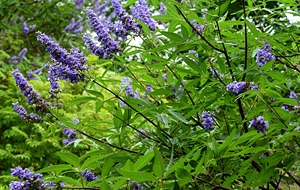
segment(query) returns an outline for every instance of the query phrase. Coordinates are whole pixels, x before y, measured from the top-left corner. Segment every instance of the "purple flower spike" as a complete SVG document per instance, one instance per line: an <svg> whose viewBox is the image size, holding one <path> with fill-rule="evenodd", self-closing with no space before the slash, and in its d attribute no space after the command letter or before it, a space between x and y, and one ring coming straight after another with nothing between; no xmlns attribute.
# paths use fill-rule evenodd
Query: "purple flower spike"
<svg viewBox="0 0 300 190"><path fill-rule="evenodd" d="M206 19L206 15L204 13L206 13L208 10L209 9L201 9L202 12L205 12L201 14L203 15L201 16L205 19Z"/></svg>
<svg viewBox="0 0 300 190"><path fill-rule="evenodd" d="M201 26L198 24L196 20L192 19L191 22L196 30L202 33L204 31L205 25L201 25ZM196 35L197 37L197 34Z"/></svg>
<svg viewBox="0 0 300 190"><path fill-rule="evenodd" d="M291 91L290 94L289 98L295 100L297 100L298 97L297 94Z"/></svg>
<svg viewBox="0 0 300 190"><path fill-rule="evenodd" d="M35 174L28 169L23 169L19 166L15 168L12 168L11 171L11 175L14 177L18 177L20 181L12 181L9 186L10 190L20 190L39 189L45 189L49 186L53 186L56 184L52 182L45 183L42 179L41 181L42 175L43 174L37 173Z"/></svg>
<svg viewBox="0 0 300 190"><path fill-rule="evenodd" d="M137 5L135 6L131 6L130 8L133 15L136 19L140 20L146 24L149 28L151 31L155 31L157 27L156 28L157 21L156 21L150 17L151 15L148 8L147 4L145 0L139 0Z"/></svg>
<svg viewBox="0 0 300 190"><path fill-rule="evenodd" d="M236 94L237 95L238 95L249 90L259 89L258 86L254 86L254 85L251 81L250 83L242 81L240 82L235 81L232 83L227 85L227 91L230 91Z"/></svg>
<svg viewBox="0 0 300 190"><path fill-rule="evenodd" d="M167 7L161 2L160 5L160 9L159 10L160 14L166 14Z"/></svg>
<svg viewBox="0 0 300 190"><path fill-rule="evenodd" d="M27 48L26 48L22 49L23 50L19 53L18 58L20 64L22 62L25 55L27 51Z"/></svg>
<svg viewBox="0 0 300 190"><path fill-rule="evenodd" d="M64 144L66 144L66 145L76 140L76 132L73 130L68 128L64 128L63 131L66 136L67 134L68 139L66 139L64 140ZM73 122L76 126L77 123L79 123L79 119L75 118L74 117ZM63 123L58 123L61 125L66 125Z"/></svg>
<svg viewBox="0 0 300 190"><path fill-rule="evenodd" d="M271 51L272 51L272 46L269 44L265 44L263 48L264 49L258 49L257 52L256 61L258 65L258 69L259 69L265 64L270 61L275 59L275 57Z"/></svg>
<svg viewBox="0 0 300 190"><path fill-rule="evenodd" d="M23 33L26 34L27 34L31 31L35 29L35 25L30 25L32 26L27 27L27 23L28 22L24 21L22 27Z"/></svg>
<svg viewBox="0 0 300 190"><path fill-rule="evenodd" d="M87 13L91 24L98 37L98 41L102 44L103 48L103 57L104 59L108 58L112 58L112 54L111 56L110 53L116 53L119 51L120 47L119 48L119 43L112 39L107 29L98 18L98 17L91 9L87 9Z"/></svg>
<svg viewBox="0 0 300 190"><path fill-rule="evenodd" d="M252 121L250 121L249 129L251 127L253 127L259 131L260 131L265 134L267 132L266 130L268 129L269 125L268 121L264 121L264 120L263 116L258 116L260 117L255 118L254 117Z"/></svg>
<svg viewBox="0 0 300 190"><path fill-rule="evenodd" d="M121 21L126 32L132 31L136 33L140 33L140 31L139 24L131 18L129 14L123 9L121 4L120 4L119 0L112 0L112 4L115 10L115 12L117 16L117 18Z"/></svg>
<svg viewBox="0 0 300 190"><path fill-rule="evenodd" d="M29 71L27 75L30 80L35 80L37 79L33 77L35 76L33 75L38 74L42 71L41 67L40 69L38 69L34 71Z"/></svg>
<svg viewBox="0 0 300 190"><path fill-rule="evenodd" d="M213 123L215 122L214 119L215 114L213 113L210 114L209 112L204 112L201 116L202 124L204 127L204 129L213 130L214 128Z"/></svg>
<svg viewBox="0 0 300 190"><path fill-rule="evenodd" d="M71 129L69 129L65 128L64 130L63 128L63 133L64 131L65 135L69 136L67 137L69 138L64 140L64 144L66 144L66 145L76 140L76 132Z"/></svg>
<svg viewBox="0 0 300 190"><path fill-rule="evenodd" d="M94 178L94 174L89 170L88 171L84 170L80 173L82 173L82 175L86 181L90 182L93 181L98 180L98 177L95 176Z"/></svg>
<svg viewBox="0 0 300 190"><path fill-rule="evenodd" d="M82 21L82 19L79 19L75 24L75 19L73 18L72 17L71 22L65 29L66 32L72 31L72 33L76 34L81 32L83 29L82 25L81 27L79 27Z"/></svg>
<svg viewBox="0 0 300 190"><path fill-rule="evenodd" d="M107 0L104 4L99 7L96 7L97 11L98 11L98 15L101 15L107 12L106 7L107 9L107 7L111 1L112 0Z"/></svg>
<svg viewBox="0 0 300 190"><path fill-rule="evenodd" d="M69 54L64 48L62 48L57 44L52 41L48 36L38 31L38 40L40 40L46 48L46 51L50 53L50 57L54 60L52 64L47 63L46 67L48 70L48 75L51 85L50 98L58 98L57 93L61 92L57 81L62 80L69 81L72 83L77 83L80 81L84 81L85 79L84 75L80 73L87 70L88 66L85 64L87 60L83 56L83 55L78 48L72 47L72 48Z"/></svg>
<svg viewBox="0 0 300 190"><path fill-rule="evenodd" d="M40 98L42 96L35 91L34 92L33 86L29 84L25 77L20 73L18 69L14 70L13 69L12 75L14 76L16 83L19 87L20 88L20 92L26 97L27 97L27 101L29 105L31 105L35 104L36 106L36 111L42 113L47 113L46 105L51 104ZM14 103L14 109L18 112L22 119L24 119L30 122L36 121L40 121L43 119L36 116L32 117L33 118L28 118L28 116L25 116L24 108L20 106L17 106L17 102L15 105Z"/></svg>

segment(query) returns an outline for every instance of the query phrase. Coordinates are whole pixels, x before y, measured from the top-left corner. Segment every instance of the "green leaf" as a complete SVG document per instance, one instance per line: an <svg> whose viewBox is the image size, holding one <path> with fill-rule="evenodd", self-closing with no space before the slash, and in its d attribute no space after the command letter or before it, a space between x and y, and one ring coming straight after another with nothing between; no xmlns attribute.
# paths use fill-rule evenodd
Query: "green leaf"
<svg viewBox="0 0 300 190"><path fill-rule="evenodd" d="M270 61L263 65L260 69L261 70L265 72L270 71L270 69L271 69L273 64L275 60L271 60L273 61Z"/></svg>
<svg viewBox="0 0 300 190"><path fill-rule="evenodd" d="M145 155L141 157L137 160L133 166L134 170L132 171L137 171L141 169L145 166L151 161L154 156L154 151L150 151L152 152L149 152Z"/></svg>
<svg viewBox="0 0 300 190"><path fill-rule="evenodd" d="M122 175L131 179L132 180L139 182L150 181L157 181L157 179L152 174L145 172L139 172L129 171L118 169L116 170Z"/></svg>
<svg viewBox="0 0 300 190"><path fill-rule="evenodd" d="M281 102L290 104L296 106L298 106L298 102L292 99L288 98L279 98L279 99Z"/></svg>
<svg viewBox="0 0 300 190"><path fill-rule="evenodd" d="M125 8L135 3L137 0L128 0L127 3L122 7Z"/></svg>
<svg viewBox="0 0 300 190"><path fill-rule="evenodd" d="M80 161L78 156L72 153L64 152L60 152L56 153L62 160L74 166L75 167L80 168Z"/></svg>
<svg viewBox="0 0 300 190"><path fill-rule="evenodd" d="M39 170L34 173L40 173L55 172L60 173L61 171L70 170L75 170L72 166L64 164L59 164L61 165L55 165L49 166L40 170Z"/></svg>
<svg viewBox="0 0 300 190"><path fill-rule="evenodd" d="M126 163L122 168L122 170L131 171L133 171L133 163L128 159Z"/></svg>
<svg viewBox="0 0 300 190"><path fill-rule="evenodd" d="M253 34L257 37L258 37L259 33L260 33L255 26L255 25L250 22L246 19L244 17L247 26L248 26Z"/></svg>
<svg viewBox="0 0 300 190"><path fill-rule="evenodd" d="M192 177L190 173L191 172L189 172L186 170L182 168L178 168L176 169L176 173L178 177L178 178L183 179L189 180L193 178Z"/></svg>
<svg viewBox="0 0 300 190"><path fill-rule="evenodd" d="M188 30L182 25L181 26L181 32L184 39L187 40L189 36Z"/></svg>
<svg viewBox="0 0 300 190"><path fill-rule="evenodd" d="M152 16L150 17L156 20L165 21L171 21L178 20L178 18L174 16L170 15L154 15L156 16Z"/></svg>
<svg viewBox="0 0 300 190"><path fill-rule="evenodd" d="M120 189L120 187L128 180L126 179L122 179L120 180L114 184L113 189L116 190Z"/></svg>
<svg viewBox="0 0 300 190"><path fill-rule="evenodd" d="M161 34L165 36L171 40L177 42L184 42L184 40L180 35L170 32L161 32Z"/></svg>
<svg viewBox="0 0 300 190"><path fill-rule="evenodd" d="M195 71L200 72L198 73L202 73L202 71L199 66L196 62L184 56L182 56L182 58L185 62L186 63Z"/></svg>
<svg viewBox="0 0 300 190"><path fill-rule="evenodd" d="M230 132L230 136L226 138L225 142L223 143L222 144L219 148L220 155L221 153L222 155L222 151L226 152L227 147L230 145L230 142L231 144L236 132L236 128L235 128Z"/></svg>
<svg viewBox="0 0 300 190"><path fill-rule="evenodd" d="M110 154L99 155L91 157L85 160L81 167L82 170L83 168L83 170L87 168L90 164L92 164L97 161L110 156L116 154L114 153L108 153Z"/></svg>
<svg viewBox="0 0 300 190"><path fill-rule="evenodd" d="M103 105L105 102L101 100L100 100L96 102L96 113L100 112L99 111L103 106Z"/></svg>
<svg viewBox="0 0 300 190"><path fill-rule="evenodd" d="M156 48L150 49L152 50L148 50L146 51L154 52L164 50L170 49L170 48L182 45L182 43L170 43L172 44L167 44L160 46Z"/></svg>
<svg viewBox="0 0 300 190"><path fill-rule="evenodd" d="M145 23L140 20L134 18L137 22L141 24L144 30L145 30L148 35L152 34L151 33L149 28Z"/></svg>
<svg viewBox="0 0 300 190"><path fill-rule="evenodd" d="M174 116L181 121L186 124L190 124L189 123L182 115L177 112L170 109L167 110Z"/></svg>
<svg viewBox="0 0 300 190"><path fill-rule="evenodd" d="M158 120L164 124L164 127L168 128L168 117L164 114L159 114L155 116L159 119Z"/></svg>
<svg viewBox="0 0 300 190"><path fill-rule="evenodd" d="M63 182L70 185L74 185L80 187L83 185L78 181L80 180L76 180L70 177L63 176L59 176L58 179Z"/></svg>
<svg viewBox="0 0 300 190"><path fill-rule="evenodd" d="M105 179L102 179L101 189L104 190L110 190L111 189L109 185L108 184Z"/></svg>
<svg viewBox="0 0 300 190"><path fill-rule="evenodd" d="M158 89L148 94L156 96L157 95L163 95L174 94L174 93L171 89L167 88L169 89Z"/></svg>
<svg viewBox="0 0 300 190"><path fill-rule="evenodd" d="M110 170L114 163L112 159L111 158L107 158L109 159L106 159L103 165L102 170L102 178L107 176L110 171Z"/></svg>
<svg viewBox="0 0 300 190"><path fill-rule="evenodd" d="M86 102L93 100L98 100L98 99L94 97L84 96L83 97L79 97L73 100L68 102L67 106L68 106L81 103Z"/></svg>
<svg viewBox="0 0 300 190"><path fill-rule="evenodd" d="M88 93L96 96L102 99L104 99L104 97L102 93L94 90L86 90Z"/></svg>
<svg viewBox="0 0 300 190"><path fill-rule="evenodd" d="M155 148L154 151L154 158L153 171L156 176L160 178L162 178L165 170L165 167L163 158L160 152Z"/></svg>
<svg viewBox="0 0 300 190"><path fill-rule="evenodd" d="M153 5L156 10L158 5L158 0L151 0Z"/></svg>

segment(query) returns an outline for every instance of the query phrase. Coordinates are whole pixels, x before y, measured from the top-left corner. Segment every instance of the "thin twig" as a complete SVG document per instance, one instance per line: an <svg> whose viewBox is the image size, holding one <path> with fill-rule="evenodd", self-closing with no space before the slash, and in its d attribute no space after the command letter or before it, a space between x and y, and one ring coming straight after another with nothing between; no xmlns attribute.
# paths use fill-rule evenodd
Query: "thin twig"
<svg viewBox="0 0 300 190"><path fill-rule="evenodd" d="M191 27L194 31L196 31L199 36L201 36L201 37L209 46L218 51L222 53L224 53L224 51L216 47L209 42L196 28L190 23L182 12L177 5L175 5L176 9L177 9L184 19Z"/></svg>
<svg viewBox="0 0 300 190"><path fill-rule="evenodd" d="M245 60L244 67L244 71L246 71L247 67L247 60L248 52L247 33L246 17L245 2L246 1L242 0L243 4L244 21L245 37ZM244 81L246 76L246 72L245 72L242 78L242 81Z"/></svg>
<svg viewBox="0 0 300 190"><path fill-rule="evenodd" d="M220 29L218 23L218 21L216 21L217 26L219 35L220 37L221 42L222 40L222 44L224 51L221 53L225 53L224 54L226 58L227 64L228 65L232 80L235 81L235 77L234 77L230 61L225 45L223 41Z"/></svg>

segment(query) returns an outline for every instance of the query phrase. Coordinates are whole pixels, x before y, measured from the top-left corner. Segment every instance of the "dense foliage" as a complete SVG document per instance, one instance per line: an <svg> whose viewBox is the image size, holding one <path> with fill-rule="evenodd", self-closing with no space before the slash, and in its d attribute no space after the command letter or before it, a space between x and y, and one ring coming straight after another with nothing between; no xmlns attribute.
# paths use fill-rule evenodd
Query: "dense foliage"
<svg viewBox="0 0 300 190"><path fill-rule="evenodd" d="M288 14L298 16L298 2L282 0L276 3L269 1L183 1L133 0L121 2L117 0L106 1L75 1L85 23L89 23L92 30L79 28L73 19L67 28L67 32L82 33L81 41L86 44L70 47L56 40L56 36L49 36L45 30L34 34L38 41L50 55L49 62L43 69L48 71L48 90L38 85L39 81L28 82L21 69L14 68L12 74L20 91L24 96L20 102L12 106L22 119L27 121L28 126L21 128L12 128L11 136L17 133L26 136L24 131L33 133L41 149L50 152L61 160L43 160L43 166L29 169L25 166L12 168L11 173L14 178L10 184L10 189L30 188L49 189L74 188L109 189L279 189L300 185L299 176L299 101L300 91L298 58L299 54L298 25L287 18ZM49 132L56 138L66 145L63 149L52 146L51 151L48 147ZM78 94L77 98L70 100L64 97L65 93ZM30 33L33 23L27 24L24 31ZM15 57L13 61L21 61L22 54ZM56 137L63 132L65 136L65 140ZM92 56L84 56L87 48ZM47 153L40 150L44 157ZM66 2L59 5L64 8ZM40 163L34 160L29 163ZM95 62L95 56L100 59Z"/></svg>

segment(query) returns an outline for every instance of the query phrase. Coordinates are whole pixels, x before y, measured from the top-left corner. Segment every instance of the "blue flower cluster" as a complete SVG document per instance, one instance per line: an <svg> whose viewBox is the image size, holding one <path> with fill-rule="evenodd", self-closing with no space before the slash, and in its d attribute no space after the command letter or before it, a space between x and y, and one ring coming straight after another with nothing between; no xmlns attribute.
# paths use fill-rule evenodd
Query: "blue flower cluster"
<svg viewBox="0 0 300 190"><path fill-rule="evenodd" d="M80 10L84 9L84 6L81 6L87 1L85 0L76 0L74 1L76 5L75 9Z"/></svg>
<svg viewBox="0 0 300 190"><path fill-rule="evenodd" d="M191 22L196 30L202 33L204 31L205 25L199 25L196 20L192 19ZM197 34L196 35L197 37Z"/></svg>
<svg viewBox="0 0 300 190"><path fill-rule="evenodd" d="M115 10L115 12L117 16L118 20L120 20L123 26L122 27L125 33L130 33L128 32L132 31L136 33L140 33L139 23L138 23L132 19L128 13L123 9L121 4L120 4L119 0L112 0L112 4Z"/></svg>
<svg viewBox="0 0 300 190"><path fill-rule="evenodd" d="M125 89L126 97L134 98L135 99L139 98L139 95L137 89L134 93L133 90L133 86L129 84L132 82L129 77L124 77L124 79L122 81L121 85L127 85L127 87ZM121 100L119 100L121 107L125 107L126 105L126 103Z"/></svg>
<svg viewBox="0 0 300 190"><path fill-rule="evenodd" d="M201 14L204 19L206 19L206 15L204 13L205 13L209 10L207 9L201 9L201 10L203 13Z"/></svg>
<svg viewBox="0 0 300 190"><path fill-rule="evenodd" d="M84 38L89 48L93 53L96 52L99 57L99 53L102 57L103 55L103 59L112 58L112 57L111 53L115 53L119 52L120 48L119 46L119 42L118 42L111 38L110 34L108 32L108 28L100 21L98 17L94 12L93 10L89 9L87 9L87 13L91 24L94 30L98 37L98 41L100 42L103 47L101 50L94 44L90 38L88 38L87 33Z"/></svg>
<svg viewBox="0 0 300 190"><path fill-rule="evenodd" d="M220 75L218 76L222 78L225 76L223 74L218 72L218 70L213 70L211 67L210 70L212 72L212 76L216 78L217 78L217 75Z"/></svg>
<svg viewBox="0 0 300 190"><path fill-rule="evenodd" d="M213 113L210 114L209 112L204 112L201 116L202 124L204 127L204 129L213 130L214 128L213 123L215 122L214 119L215 114Z"/></svg>
<svg viewBox="0 0 300 190"><path fill-rule="evenodd" d="M291 91L290 94L289 98L295 100L299 99L298 98L297 94Z"/></svg>
<svg viewBox="0 0 300 190"><path fill-rule="evenodd" d="M44 121L42 120L44 119L36 114L30 113L28 116L26 109L22 106L18 106L18 102L16 103L11 104L14 106L14 110L18 113L19 117L20 115L22 120L23 119L30 123L38 123Z"/></svg>
<svg viewBox="0 0 300 190"><path fill-rule="evenodd" d="M296 110L297 110L296 107L290 104L284 103L282 107L281 108L290 113L291 113ZM289 97L291 99L296 100L298 99L298 95L295 93L291 91ZM299 107L300 106L300 102L298 102Z"/></svg>
<svg viewBox="0 0 300 190"><path fill-rule="evenodd" d="M174 91L176 94L176 92L178 90L182 91L183 93L184 90L182 85L181 84L176 91L176 87L175 86L171 86L170 89ZM167 86L168 86L167 75L165 74L161 75L163 76L164 80L165 81ZM182 83L186 83L186 80L183 80ZM173 85L173 84L174 83L170 84Z"/></svg>
<svg viewBox="0 0 300 190"><path fill-rule="evenodd" d="M153 90L150 84L147 84L146 87L147 92L152 92ZM143 98L147 98L147 95L145 91L144 94L142 96Z"/></svg>
<svg viewBox="0 0 300 190"><path fill-rule="evenodd" d="M68 128L64 128L63 131L66 136L67 134L68 139L66 139L64 140L64 144L66 144L66 145L76 140L76 132L73 130ZM80 121L76 118L74 118L73 121L75 125ZM59 122L60 125L64 125L66 124L62 123Z"/></svg>
<svg viewBox="0 0 300 190"><path fill-rule="evenodd" d="M259 89L258 86L254 86L253 82L245 82L243 81L239 82L235 81L232 83L227 85L227 91L230 91L237 95L238 95L249 90Z"/></svg>
<svg viewBox="0 0 300 190"><path fill-rule="evenodd" d="M256 118L252 118L254 119L250 121L249 129L251 127L253 127L259 131L260 131L265 134L266 133L266 129L268 129L269 125L268 121L264 121L264 120L263 116L260 116Z"/></svg>
<svg viewBox="0 0 300 190"><path fill-rule="evenodd" d="M158 21L156 21L150 17L151 15L148 8L147 4L145 0L139 0L137 5L136 6L132 6L130 7L132 14L134 17L135 18L142 21L143 22L148 26L151 31L155 31L157 28L156 26L157 22Z"/></svg>
<svg viewBox="0 0 300 190"><path fill-rule="evenodd" d="M167 7L161 2L160 5L160 9L159 10L160 14L166 14Z"/></svg>
<svg viewBox="0 0 300 190"><path fill-rule="evenodd" d="M94 174L89 170L88 171L84 170L81 172L81 173L85 180L89 182L93 181L98 180L98 177L95 176L94 178Z"/></svg>
<svg viewBox="0 0 300 190"><path fill-rule="evenodd" d="M27 51L27 48L23 48L25 49L22 49L18 56L13 56L9 61L9 63L13 62L20 63L22 62L25 55Z"/></svg>
<svg viewBox="0 0 300 190"><path fill-rule="evenodd" d="M98 12L98 15L101 15L107 12L106 7L107 9L107 7L111 1L112 0L108 0L106 1L105 1L103 5L100 6L95 4L95 8ZM97 2L99 2L98 0Z"/></svg>
<svg viewBox="0 0 300 190"><path fill-rule="evenodd" d="M198 54L197 51L193 50L189 50L188 53L192 53L194 56L198 58ZM197 61L193 58L192 59L199 65L199 62Z"/></svg>
<svg viewBox="0 0 300 190"><path fill-rule="evenodd" d="M73 46L69 54L64 48L62 48L57 44L52 41L48 36L38 31L38 40L40 40L46 48L46 51L50 53L51 57L53 60L52 64L47 63L46 67L48 70L48 75L51 85L50 98L57 98L57 93L61 92L59 85L57 81L62 79L66 81L70 81L72 83L78 83L80 80L83 81L85 80L85 76L81 72L87 71L88 67L85 63L86 63L86 59L84 58L82 53L78 49Z"/></svg>
<svg viewBox="0 0 300 190"><path fill-rule="evenodd" d="M28 79L32 80L36 80L37 79L33 77L35 76L33 75L38 74L42 71L41 67L40 69L38 69L34 71L30 71L27 73Z"/></svg>
<svg viewBox="0 0 300 190"><path fill-rule="evenodd" d="M257 52L256 61L258 65L259 70L264 64L265 64L270 61L275 59L275 57L272 52L272 46L269 44L265 44L263 47L263 49L258 49Z"/></svg>
<svg viewBox="0 0 300 190"><path fill-rule="evenodd" d="M83 19L79 19L76 23L75 21L75 18L72 18L70 23L65 29L66 32L72 31L72 33L77 34L81 32L82 32L83 28L82 26L79 27L80 23L81 25L82 20Z"/></svg>
<svg viewBox="0 0 300 190"><path fill-rule="evenodd" d="M12 71L12 75L15 79L16 83L19 87L20 91L27 99L28 104L31 105L35 104L36 106L36 111L42 113L40 114L47 113L48 113L47 110L46 105L48 106L51 104L40 98L41 96L40 94L36 94L38 93L34 90L32 85L29 85L29 84L25 77L20 73L18 69ZM30 122L37 121L42 121L42 118L40 118L36 115L34 116L32 112L30 115L27 115L27 112L24 107L16 105L19 103L15 103L14 106L14 108L18 113L21 117L21 118L26 120Z"/></svg>
<svg viewBox="0 0 300 190"><path fill-rule="evenodd" d="M135 182L131 182L132 186L133 186L133 190L140 190L145 188L139 183Z"/></svg>
<svg viewBox="0 0 300 190"><path fill-rule="evenodd" d="M42 101L40 98L41 95L39 94L34 90L32 85L29 85L29 84L25 77L20 73L18 69L16 69L12 71L12 75L15 79L16 83L19 87L20 88L20 92L26 97L27 97L27 103L31 105L35 103L40 103L38 102Z"/></svg>
<svg viewBox="0 0 300 190"><path fill-rule="evenodd" d="M47 187L55 186L56 184L52 182L45 183L42 179L41 181L42 176L43 175L39 173L33 174L35 172L32 172L28 169L27 168L23 170L19 165L18 167L11 169L11 175L14 177L18 177L20 181L12 181L9 186L10 190L25 190L36 189L43 190L47 189Z"/></svg>
<svg viewBox="0 0 300 190"><path fill-rule="evenodd" d="M34 25L29 26L28 28L27 23L28 22L24 21L22 27L23 32L24 34L28 34L30 31L34 30L36 26Z"/></svg>
<svg viewBox="0 0 300 190"><path fill-rule="evenodd" d="M64 128L66 129L63 129L64 134L68 136L68 139L65 139L63 143L67 145L68 144L76 140L76 132L71 129Z"/></svg>
<svg viewBox="0 0 300 190"><path fill-rule="evenodd" d="M93 41L88 35L89 34L84 34L83 37L84 40L86 45L87 45L89 50L94 54L99 57L99 59L103 57L103 49L97 46Z"/></svg>
<svg viewBox="0 0 300 190"><path fill-rule="evenodd" d="M144 130L140 128L140 129L137 130L144 134L147 133L149 133L150 132L148 128L147 128ZM142 138L145 137L141 134L138 135ZM146 137L145 139L147 139Z"/></svg>

